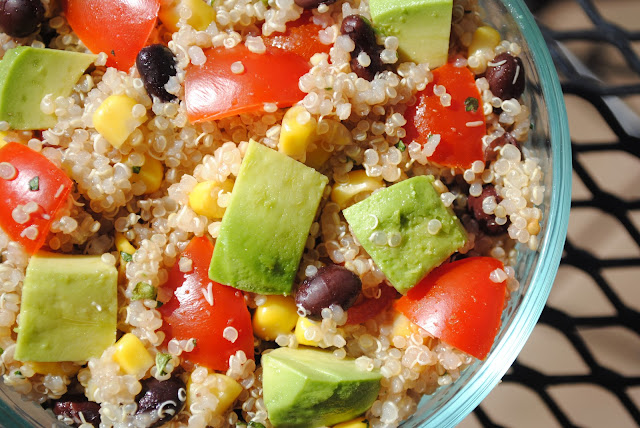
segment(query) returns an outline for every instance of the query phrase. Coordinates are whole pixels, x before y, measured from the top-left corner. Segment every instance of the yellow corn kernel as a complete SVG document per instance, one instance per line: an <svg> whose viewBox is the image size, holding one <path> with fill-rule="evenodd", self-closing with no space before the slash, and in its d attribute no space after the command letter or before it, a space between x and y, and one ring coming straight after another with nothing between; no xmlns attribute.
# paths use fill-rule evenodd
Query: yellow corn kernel
<svg viewBox="0 0 640 428"><path fill-rule="evenodd" d="M71 362L30 362L30 364L35 373L45 375L50 374L56 376L72 376L78 373L81 367L78 365Z"/></svg>
<svg viewBox="0 0 640 428"><path fill-rule="evenodd" d="M146 154L145 155L145 162L140 168L138 172L133 174L133 183L141 181L146 187L145 194L149 194L158 190L162 183L164 175L164 168L162 162Z"/></svg>
<svg viewBox="0 0 640 428"><path fill-rule="evenodd" d="M306 158L306 154L309 144L315 141L316 137L317 122L307 111L303 106L293 106L285 114L283 118L278 146L279 151L293 158L304 162Z"/></svg>
<svg viewBox="0 0 640 428"><path fill-rule="evenodd" d="M179 31L177 25L180 18L180 8L185 7L191 11L191 16L187 19L187 23L197 31L202 31L206 30L210 23L215 20L216 14L214 9L202 0L179 0L175 1L165 1L161 2L161 7L158 15L160 20L167 28L173 32Z"/></svg>
<svg viewBox="0 0 640 428"><path fill-rule="evenodd" d="M334 145L344 146L349 145L353 143L353 138L351 132L345 125L340 122L333 120L327 120L329 126L329 130L325 136L323 136L323 140L329 144Z"/></svg>
<svg viewBox="0 0 640 428"><path fill-rule="evenodd" d="M136 250L133 246L127 239L124 234L120 232L115 232L115 246L119 253L127 253L133 255Z"/></svg>
<svg viewBox="0 0 640 428"><path fill-rule="evenodd" d="M394 319L392 327L391 338L398 336L402 336L408 338L415 333L419 333L419 327L408 319L406 316L399 312L394 312Z"/></svg>
<svg viewBox="0 0 640 428"><path fill-rule="evenodd" d="M257 308L253 316L253 330L255 335L262 339L272 341L280 334L289 334L296 326L298 319L297 308L294 300L290 297L272 295L267 297L265 303Z"/></svg>
<svg viewBox="0 0 640 428"><path fill-rule="evenodd" d="M123 372L140 377L150 368L156 363L139 338L130 332L121 337L115 345L116 349L113 358L120 366Z"/></svg>
<svg viewBox="0 0 640 428"><path fill-rule="evenodd" d="M501 36L495 29L489 26L482 26L477 28L473 35L471 44L469 45L468 54L470 56L480 51L486 51L484 52L492 51L501 41Z"/></svg>
<svg viewBox="0 0 640 428"><path fill-rule="evenodd" d="M213 220L222 218L226 208L218 205L218 196L221 191L228 193L232 191L234 183L230 178L221 183L214 181L206 181L197 184L189 194L189 206L199 215L203 215Z"/></svg>
<svg viewBox="0 0 640 428"><path fill-rule="evenodd" d="M188 410L191 405L197 398L205 393L212 394L218 398L218 403L215 408L210 410L215 414L220 415L230 408L233 403L243 390L242 386L232 378L223 374L213 373L208 375L204 382L195 383L190 377L187 384L187 391L186 406Z"/></svg>
<svg viewBox="0 0 640 428"><path fill-rule="evenodd" d="M133 116L133 108L137 103L134 99L125 95L111 95L100 105L93 115L93 126L113 147L120 148L135 129L147 120L146 114L137 118Z"/></svg>
<svg viewBox="0 0 640 428"><path fill-rule="evenodd" d="M298 317L298 319L295 328L295 336L299 344L311 346L318 346L320 345L316 342L305 338L304 334L311 326L315 326L320 328L320 323L309 319L305 317Z"/></svg>
<svg viewBox="0 0 640 428"><path fill-rule="evenodd" d="M331 194L331 200L339 205L341 209L344 209L351 205L354 201L355 197L365 192L370 193L377 189L384 187L383 181L381 177L371 177L367 175L365 170L356 170L348 173L347 176L347 181L343 183L337 183L333 188Z"/></svg>
<svg viewBox="0 0 640 428"><path fill-rule="evenodd" d="M333 426L333 428L369 428L370 425L367 419L363 416L362 416L355 419L338 424Z"/></svg>
<svg viewBox="0 0 640 428"><path fill-rule="evenodd" d="M7 132L1 131L0 134L0 148L1 148L8 143L5 141L5 137L9 134Z"/></svg>

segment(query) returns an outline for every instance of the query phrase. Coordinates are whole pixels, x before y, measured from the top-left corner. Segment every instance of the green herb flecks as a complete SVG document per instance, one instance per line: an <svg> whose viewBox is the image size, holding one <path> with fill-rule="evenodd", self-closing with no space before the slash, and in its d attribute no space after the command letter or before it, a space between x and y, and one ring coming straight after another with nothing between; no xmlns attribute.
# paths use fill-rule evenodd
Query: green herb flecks
<svg viewBox="0 0 640 428"><path fill-rule="evenodd" d="M152 299L150 300L156 299L157 295L157 291L155 287L148 283L142 282L138 282L134 288L132 292L131 300L143 300Z"/></svg>
<svg viewBox="0 0 640 428"><path fill-rule="evenodd" d="M39 190L39 176L34 176L29 182L29 188L31 191L35 191Z"/></svg>
<svg viewBox="0 0 640 428"><path fill-rule="evenodd" d="M156 356L156 363L157 371L160 376L162 376L166 374L165 369L168 363L172 360L172 356L170 354L162 353L157 353Z"/></svg>
<svg viewBox="0 0 640 428"><path fill-rule="evenodd" d="M468 97L465 101L464 103L465 107L465 111L476 113L479 107L479 102L477 98L472 97Z"/></svg>
<svg viewBox="0 0 640 428"><path fill-rule="evenodd" d="M124 262L131 262L132 260L132 254L122 251L120 252L121 258Z"/></svg>
<svg viewBox="0 0 640 428"><path fill-rule="evenodd" d="M262 424L258 422L256 422L252 421L248 423L248 427L251 428L264 428L266 427Z"/></svg>
<svg viewBox="0 0 640 428"><path fill-rule="evenodd" d="M141 166L133 166L132 168L132 172L135 174L139 174L141 170Z"/></svg>
<svg viewBox="0 0 640 428"><path fill-rule="evenodd" d="M404 142L401 140L394 146L402 152L404 152L406 150L406 146Z"/></svg>

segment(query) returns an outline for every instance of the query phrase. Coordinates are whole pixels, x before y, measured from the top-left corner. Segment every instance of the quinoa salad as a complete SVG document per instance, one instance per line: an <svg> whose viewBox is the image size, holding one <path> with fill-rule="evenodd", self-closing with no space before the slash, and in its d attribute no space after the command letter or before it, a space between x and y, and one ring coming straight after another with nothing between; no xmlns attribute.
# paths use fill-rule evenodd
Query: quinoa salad
<svg viewBox="0 0 640 428"><path fill-rule="evenodd" d="M57 423L83 427L398 427L416 411L421 397L457 380L466 367L489 354L510 296L520 286L515 274L518 245L536 251L542 222L543 172L527 141L531 127L529 107L523 101L526 77L520 47L483 22L483 12L474 0L162 0L86 2L82 0L2 0L0 4L0 370L4 384L42 406Z"/></svg>

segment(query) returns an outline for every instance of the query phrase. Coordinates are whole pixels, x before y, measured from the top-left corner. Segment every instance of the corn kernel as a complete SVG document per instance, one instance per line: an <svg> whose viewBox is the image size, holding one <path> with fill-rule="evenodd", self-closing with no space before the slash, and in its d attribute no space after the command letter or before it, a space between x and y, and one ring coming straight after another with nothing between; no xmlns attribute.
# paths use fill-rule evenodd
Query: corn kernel
<svg viewBox="0 0 640 428"><path fill-rule="evenodd" d="M306 154L309 144L315 141L316 135L317 123L313 117L310 117L306 109L302 106L293 106L285 114L283 118L278 147L279 151L289 156L302 162L306 161Z"/></svg>
<svg viewBox="0 0 640 428"><path fill-rule="evenodd" d="M486 51L484 52L493 51L497 47L501 40L500 34L493 28L489 26L482 26L477 28L473 35L471 44L469 45L468 54L470 56L480 51Z"/></svg>
<svg viewBox="0 0 640 428"><path fill-rule="evenodd" d="M138 103L135 100L125 95L111 95L100 105L93 115L93 126L113 147L120 148L135 129L147 120L146 114L140 118L134 118L132 111L133 107Z"/></svg>
<svg viewBox="0 0 640 428"><path fill-rule="evenodd" d="M305 317L298 317L298 319L295 328L295 336L299 344L311 346L318 346L320 345L316 342L305 338L304 334L311 326L315 326L320 328L320 323L309 319Z"/></svg>
<svg viewBox="0 0 640 428"><path fill-rule="evenodd" d="M137 173L134 172L132 181L133 183L140 182L144 183L146 187L145 194L149 194L158 190L161 186L164 175L164 168L162 162L146 154L145 155L145 162L137 171Z"/></svg>
<svg viewBox="0 0 640 428"><path fill-rule="evenodd" d="M210 393L218 398L218 402L215 408L211 409L214 414L221 415L227 411L243 390L242 386L232 378L223 374L214 373L208 375L204 383L194 383L190 378L187 384L187 391L186 408L190 408L191 404L204 392Z"/></svg>
<svg viewBox="0 0 640 428"><path fill-rule="evenodd" d="M408 338L415 333L419 333L419 327L408 319L406 316L399 312L394 312L394 321L393 321L391 337L402 336Z"/></svg>
<svg viewBox="0 0 640 428"><path fill-rule="evenodd" d="M253 316L253 329L255 335L264 340L275 340L279 334L289 334L294 328L298 320L297 308L294 299L289 297L273 295L267 297L265 303L257 308Z"/></svg>
<svg viewBox="0 0 640 428"><path fill-rule="evenodd" d="M349 145L353 143L353 138L351 132L345 125L340 122L333 120L328 120L329 130L325 136L323 136L323 140L329 144L334 145L344 146Z"/></svg>
<svg viewBox="0 0 640 428"><path fill-rule="evenodd" d="M369 428L370 425L367 419L363 416L362 416L355 419L349 421L343 422L333 426L333 428Z"/></svg>
<svg viewBox="0 0 640 428"><path fill-rule="evenodd" d="M199 215L203 215L213 220L222 218L226 208L218 205L218 196L221 191L228 193L232 191L234 183L230 178L221 183L214 181L206 181L197 184L189 194L189 206Z"/></svg>
<svg viewBox="0 0 640 428"><path fill-rule="evenodd" d="M123 253L122 252L130 254L134 254L136 250L133 246L121 232L116 232L115 237L115 246L119 253Z"/></svg>
<svg viewBox="0 0 640 428"><path fill-rule="evenodd" d="M78 365L71 362L29 362L34 372L38 374L46 375L48 374L56 376L72 376L78 373L81 367Z"/></svg>
<svg viewBox="0 0 640 428"><path fill-rule="evenodd" d="M155 361L145 347L138 337L131 333L127 333L121 337L115 345L116 349L113 358L120 366L123 372L140 377L150 368L154 365Z"/></svg>
<svg viewBox="0 0 640 428"><path fill-rule="evenodd" d="M331 194L331 200L339 205L341 209L344 209L351 205L354 201L355 197L365 192L370 193L377 189L384 187L384 185L381 177L371 177L367 175L365 170L357 170L347 173L347 182L334 184Z"/></svg>
<svg viewBox="0 0 640 428"><path fill-rule="evenodd" d="M0 132L0 148L7 144L5 138L8 134L7 132L1 131Z"/></svg>
<svg viewBox="0 0 640 428"><path fill-rule="evenodd" d="M187 7L191 12L191 16L187 19L187 23L197 31L202 31L206 30L210 23L215 20L216 14L214 9L202 0L179 0L171 2L163 1L158 15L160 20L167 28L173 32L178 32L177 24L180 18L180 11L181 7Z"/></svg>

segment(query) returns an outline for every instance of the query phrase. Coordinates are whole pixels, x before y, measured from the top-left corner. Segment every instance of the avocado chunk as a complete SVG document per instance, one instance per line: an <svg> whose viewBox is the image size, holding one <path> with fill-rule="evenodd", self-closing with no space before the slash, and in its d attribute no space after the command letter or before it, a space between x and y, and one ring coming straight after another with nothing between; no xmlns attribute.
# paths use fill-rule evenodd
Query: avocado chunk
<svg viewBox="0 0 640 428"><path fill-rule="evenodd" d="M210 265L209 277L214 281L243 290L264 294L290 294L308 235L328 179L313 169L283 154L251 141L247 150L234 186L230 202L224 214Z"/></svg>
<svg viewBox="0 0 640 428"><path fill-rule="evenodd" d="M344 216L360 243L396 289L403 294L418 283L426 274L439 265L466 243L467 237L464 228L451 210L445 207L433 186L434 176L417 176L393 185L376 193L343 211ZM429 222L437 219L442 227L434 234L430 233Z"/></svg>
<svg viewBox="0 0 640 428"><path fill-rule="evenodd" d="M263 374L263 398L271 422L275 427L294 428L310 428L332 425L352 419L369 409L377 397L380 389L381 374L376 370L370 372L359 370L352 359L338 359L330 352L313 349L294 349L283 347L274 350L262 356Z"/></svg>
<svg viewBox="0 0 640 428"><path fill-rule="evenodd" d="M74 86L85 71L97 59L96 55L60 50L35 48L26 46L9 49L0 62L0 119L9 123L12 129L21 130L34 130L52 128L56 123L56 116L52 114L46 114L41 111L40 104L45 95L51 94L53 100L60 96L65 97L69 96Z"/></svg>
<svg viewBox="0 0 640 428"><path fill-rule="evenodd" d="M399 42L398 52L401 60L428 64L431 70L447 63L451 25L453 0L413 0L409 2L405 0L370 0L370 11L374 27L381 31L384 35L397 37Z"/></svg>
<svg viewBox="0 0 640 428"><path fill-rule="evenodd" d="M99 256L63 255L41 252L30 259L24 279L15 357L19 361L55 362L62 361L82 361L101 355L106 348L115 343L117 316L117 271L114 266L104 263Z"/></svg>

